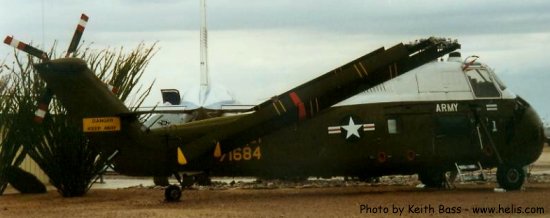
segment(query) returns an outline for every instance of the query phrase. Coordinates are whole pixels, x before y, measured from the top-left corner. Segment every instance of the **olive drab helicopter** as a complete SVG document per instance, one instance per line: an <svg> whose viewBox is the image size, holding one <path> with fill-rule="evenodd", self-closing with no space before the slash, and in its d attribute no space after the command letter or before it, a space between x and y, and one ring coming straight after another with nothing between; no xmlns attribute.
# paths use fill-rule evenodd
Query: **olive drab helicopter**
<svg viewBox="0 0 550 218"><path fill-rule="evenodd" d="M144 112L130 111L95 75L83 60L71 57L49 60L46 53L8 37L5 42L43 60L33 66L47 85L49 99L42 101L46 106L54 95L67 110L70 117L80 125L92 144L111 155L115 170L123 175L165 177L173 175L183 187L187 172L201 172L210 176L249 176L258 177L313 176L324 177L339 176L370 177L395 174L418 174L422 183L429 187L443 187L446 172L460 170L462 166L475 165L482 169L497 167L497 182L503 189L518 190L524 182L525 166L534 162L542 152L543 140L542 123L535 111L525 100L509 91L491 69L473 57L463 59L455 52L461 45L455 40L431 37L404 44L400 43L387 49L380 48L257 105L248 113L206 119L162 128L149 129L136 118ZM169 202L181 198L181 186L171 185L166 188L165 197ZM447 61L437 60L451 52ZM44 111L36 115L44 115L48 107L40 107ZM78 45L79 36L72 39Z"/></svg>

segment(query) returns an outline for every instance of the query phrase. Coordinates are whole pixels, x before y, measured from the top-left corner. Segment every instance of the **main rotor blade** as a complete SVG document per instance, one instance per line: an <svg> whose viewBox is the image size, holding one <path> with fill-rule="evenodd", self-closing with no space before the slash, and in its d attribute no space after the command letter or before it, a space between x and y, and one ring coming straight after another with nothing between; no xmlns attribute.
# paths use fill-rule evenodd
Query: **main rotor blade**
<svg viewBox="0 0 550 218"><path fill-rule="evenodd" d="M392 79L406 72L436 59L459 48L458 42L443 38L430 37L414 44L406 44L400 43L388 49L381 48L363 56L316 78L272 98L256 106L256 111L234 122L218 126L216 130L199 137L184 145L178 147L186 160L194 161L202 155L214 150L214 146L217 142L221 143L222 152L227 152L254 139L279 129L314 117L334 105L363 91ZM185 165L182 160L179 165Z"/></svg>
<svg viewBox="0 0 550 218"><path fill-rule="evenodd" d="M15 39L11 36L7 36L4 41L4 43L22 51L27 53L44 61L49 60L47 53L41 50L27 44L19 41Z"/></svg>
<svg viewBox="0 0 550 218"><path fill-rule="evenodd" d="M75 52L78 47L78 45L83 34L84 30L89 18L87 15L83 14L81 14L80 20L77 26L74 34L68 49L67 52L66 57L68 57Z"/></svg>

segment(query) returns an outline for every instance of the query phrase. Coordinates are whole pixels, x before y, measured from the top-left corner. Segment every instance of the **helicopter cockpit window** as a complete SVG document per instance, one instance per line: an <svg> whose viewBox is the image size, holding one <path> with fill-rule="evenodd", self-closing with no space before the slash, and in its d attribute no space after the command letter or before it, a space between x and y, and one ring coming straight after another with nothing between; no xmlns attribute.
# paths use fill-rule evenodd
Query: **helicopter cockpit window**
<svg viewBox="0 0 550 218"><path fill-rule="evenodd" d="M507 88L501 80L496 75L494 72L490 71L490 72L494 79L496 83L499 86L500 90L505 90Z"/></svg>
<svg viewBox="0 0 550 218"><path fill-rule="evenodd" d="M495 85L492 75L485 69L472 69L465 72L471 85L473 91L476 97L484 98L493 97L500 97L500 93Z"/></svg>

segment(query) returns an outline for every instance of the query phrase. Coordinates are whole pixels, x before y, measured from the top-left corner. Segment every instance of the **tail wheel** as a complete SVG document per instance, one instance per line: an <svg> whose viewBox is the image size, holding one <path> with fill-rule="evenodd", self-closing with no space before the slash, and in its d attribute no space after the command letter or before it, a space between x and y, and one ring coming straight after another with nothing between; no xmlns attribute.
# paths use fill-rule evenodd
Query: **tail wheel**
<svg viewBox="0 0 550 218"><path fill-rule="evenodd" d="M516 166L502 165L497 168L497 181L501 188L508 190L517 190L521 188L524 182L525 178L525 171L522 167L518 166Z"/></svg>
<svg viewBox="0 0 550 218"><path fill-rule="evenodd" d="M169 202L175 202L180 200L182 193L182 191L180 187L176 185L169 185L165 190L165 200Z"/></svg>
<svg viewBox="0 0 550 218"><path fill-rule="evenodd" d="M419 180L427 187L432 188L441 188L445 187L445 172L440 170L429 170L427 171L419 172L418 175Z"/></svg>

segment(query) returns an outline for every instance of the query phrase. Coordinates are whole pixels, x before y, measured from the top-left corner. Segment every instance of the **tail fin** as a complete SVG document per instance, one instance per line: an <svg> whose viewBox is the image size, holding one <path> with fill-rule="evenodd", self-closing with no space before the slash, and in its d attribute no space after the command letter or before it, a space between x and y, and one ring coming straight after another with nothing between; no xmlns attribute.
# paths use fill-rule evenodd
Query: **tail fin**
<svg viewBox="0 0 550 218"><path fill-rule="evenodd" d="M80 121L84 118L91 117L101 117L118 116L130 111L108 88L87 66L86 62L80 59L74 58L63 58L34 65L39 74L46 82L57 98L66 109L69 115Z"/></svg>
<svg viewBox="0 0 550 218"><path fill-rule="evenodd" d="M199 104L202 108L204 105L210 89L209 83L208 68L208 52L207 33L206 10L206 4L205 0L201 0L201 19L200 42L200 81Z"/></svg>
<svg viewBox="0 0 550 218"><path fill-rule="evenodd" d="M82 125L83 130L92 144L102 151L108 154L117 154L113 161L116 171L127 175L146 176L170 176L166 155L168 146L160 146L156 138L148 134L143 134L142 125L123 103L87 66L83 60L75 58L62 58L35 65L38 73L52 91L58 100L67 110L69 117ZM136 157L140 157L140 161L135 161Z"/></svg>

